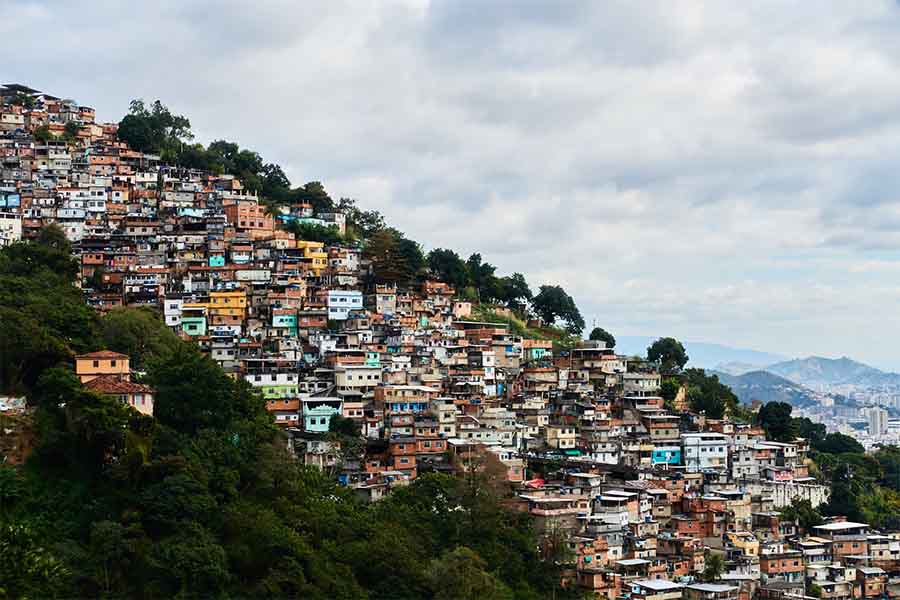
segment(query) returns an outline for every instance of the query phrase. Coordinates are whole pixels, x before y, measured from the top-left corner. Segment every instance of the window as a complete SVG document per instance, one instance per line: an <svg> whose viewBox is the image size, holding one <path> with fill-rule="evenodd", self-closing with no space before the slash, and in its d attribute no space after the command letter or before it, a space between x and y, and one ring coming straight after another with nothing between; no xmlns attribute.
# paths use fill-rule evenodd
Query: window
<svg viewBox="0 0 900 600"><path fill-rule="evenodd" d="M94 368L98 368L99 366L99 361L95 360L94 362L93 360L93 366Z"/></svg>

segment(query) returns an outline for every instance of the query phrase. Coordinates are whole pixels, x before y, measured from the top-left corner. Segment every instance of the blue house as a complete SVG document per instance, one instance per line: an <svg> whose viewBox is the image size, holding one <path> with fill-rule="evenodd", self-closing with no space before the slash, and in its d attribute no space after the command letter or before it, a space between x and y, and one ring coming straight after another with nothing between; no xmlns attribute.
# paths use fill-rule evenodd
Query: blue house
<svg viewBox="0 0 900 600"><path fill-rule="evenodd" d="M672 465L680 465L682 460L682 452L680 446L655 446L652 452L651 460L653 465L663 464Z"/></svg>

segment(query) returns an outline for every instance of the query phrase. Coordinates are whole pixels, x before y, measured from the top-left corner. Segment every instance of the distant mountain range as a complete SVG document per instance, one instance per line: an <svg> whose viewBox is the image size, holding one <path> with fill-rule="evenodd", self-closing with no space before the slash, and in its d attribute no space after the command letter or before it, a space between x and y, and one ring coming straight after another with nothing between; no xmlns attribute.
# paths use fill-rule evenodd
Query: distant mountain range
<svg viewBox="0 0 900 600"><path fill-rule="evenodd" d="M900 386L900 374L882 371L878 369L845 357L837 359L832 359L814 356L808 358L785 361L769 365L765 370L806 386L823 386L850 385L863 387Z"/></svg>
<svg viewBox="0 0 900 600"><path fill-rule="evenodd" d="M824 394L832 397L836 404L853 404L844 394L849 385L853 391L864 391L868 388L900 388L900 373L886 372L846 357L833 359L815 356L799 359L792 359L773 353L709 343L683 342L689 358L688 367L704 368L707 372L716 374L722 382L732 388L741 401L747 403L756 400L763 402L778 401L787 402L798 408L820 404ZM616 349L620 354L645 355L647 347L657 338L638 336L623 336L617 339Z"/></svg>
<svg viewBox="0 0 900 600"><path fill-rule="evenodd" d="M844 395L850 391L864 393L868 389L900 388L900 373L890 373L848 358L825 358L820 356L792 359L774 353L700 342L683 342L689 357L688 367L698 367L719 376L720 381L731 388L741 401L786 402L798 408L820 404L824 395L832 397L837 405L851 403ZM623 354L646 354L647 348L657 338L637 336L623 336L617 339L616 350Z"/></svg>
<svg viewBox="0 0 900 600"><path fill-rule="evenodd" d="M689 358L688 366L707 369L716 368L720 365L728 363L736 363L748 366L746 370L759 369L771 364L787 360L786 356L772 353L742 348L737 348L719 344L699 342L683 342ZM636 336L617 336L617 344L616 349L619 353L631 355L646 355L647 349L658 337Z"/></svg>
<svg viewBox="0 0 900 600"><path fill-rule="evenodd" d="M819 404L819 396L813 391L799 384L769 372L760 370L752 371L737 375L715 370L707 370L707 373L717 375L722 383L730 387L743 403L750 403L755 400L763 402L786 402L796 407L804 407Z"/></svg>

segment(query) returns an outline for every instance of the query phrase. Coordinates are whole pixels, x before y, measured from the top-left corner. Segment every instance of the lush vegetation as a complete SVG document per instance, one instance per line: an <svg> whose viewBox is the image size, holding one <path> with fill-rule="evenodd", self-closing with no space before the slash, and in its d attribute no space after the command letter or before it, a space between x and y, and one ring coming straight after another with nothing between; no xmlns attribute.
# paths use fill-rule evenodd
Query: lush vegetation
<svg viewBox="0 0 900 600"><path fill-rule="evenodd" d="M824 521L822 514L814 508L809 500L795 498L790 505L783 507L780 511L780 516L782 520L795 522L801 530L807 533L811 533L811 529L816 526L821 525Z"/></svg>
<svg viewBox="0 0 900 600"><path fill-rule="evenodd" d="M72 283L76 269L60 231L47 230L39 242L16 244L0 251L0 289L3 390L27 394L37 435L36 446L28 462L20 468L0 467L0 597L123 597L474 598L524 598L565 597L556 563L542 558L529 516L502 508L504 484L475 474L464 479L427 473L378 504L365 504L320 471L300 466L285 450L285 442L265 408L264 400L245 382L231 379L215 363L171 334L149 310L119 309L100 319L84 307ZM73 353L108 347L126 353L147 372L143 380L156 388L155 419L83 388L70 367ZM352 423L336 421L334 435L352 438L358 433Z"/></svg>
<svg viewBox="0 0 900 600"><path fill-rule="evenodd" d="M730 388L721 383L716 375L707 375L703 369L690 368L682 372L680 379L687 390L687 399L692 411L712 419L722 419L728 414L733 414L739 409L739 400Z"/></svg>
<svg viewBox="0 0 900 600"><path fill-rule="evenodd" d="M790 441L797 437L806 438L810 444L811 472L823 483L830 486L830 501L817 510L799 501L782 511L786 517L797 521L804 529L818 524L823 516L842 515L852 520L868 523L877 528L894 529L900 528L900 448L889 445L867 455L863 446L852 437L836 432L826 434L825 426L805 418L791 417L792 408L788 403L773 402L762 406L757 417L758 424L765 430L767 439L778 441Z"/></svg>
<svg viewBox="0 0 900 600"><path fill-rule="evenodd" d="M647 350L646 360L657 367L662 378L660 389L660 395L669 409L674 408L673 403L680 389L684 388L687 403L691 411L702 414L711 419L721 419L727 416L739 421L747 422L752 419L746 408L741 405L738 398L728 386L722 383L716 374L709 375L703 369L695 368L683 369L689 358L682 343L674 338L667 337L657 339Z"/></svg>

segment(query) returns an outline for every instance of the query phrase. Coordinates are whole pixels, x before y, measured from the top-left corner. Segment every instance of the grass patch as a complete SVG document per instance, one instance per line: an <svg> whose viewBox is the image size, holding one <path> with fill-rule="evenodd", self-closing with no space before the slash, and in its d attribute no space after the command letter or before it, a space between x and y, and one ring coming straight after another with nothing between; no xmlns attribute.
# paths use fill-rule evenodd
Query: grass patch
<svg viewBox="0 0 900 600"><path fill-rule="evenodd" d="M529 326L528 322L523 316L512 311L508 314L499 314L493 306L484 304L472 306L472 319L485 322L507 325L510 332L523 338L549 340L553 342L554 353L560 350L568 350L574 347L581 341L581 337L570 334L561 327L542 325L536 327Z"/></svg>

